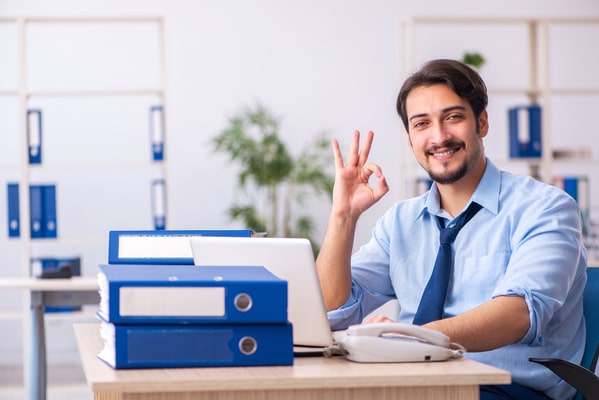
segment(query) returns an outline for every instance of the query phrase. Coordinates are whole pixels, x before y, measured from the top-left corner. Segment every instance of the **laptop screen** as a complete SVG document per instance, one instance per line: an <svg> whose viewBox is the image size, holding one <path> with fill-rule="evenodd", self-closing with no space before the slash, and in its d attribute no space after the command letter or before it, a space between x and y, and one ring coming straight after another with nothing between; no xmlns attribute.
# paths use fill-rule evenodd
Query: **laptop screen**
<svg viewBox="0 0 599 400"><path fill-rule="evenodd" d="M236 237L210 237L206 236L189 238L195 266L232 266L239 265L244 266L251 265L264 267L280 278L288 281L288 317L293 326L294 346L305 346L324 347L332 344L332 336L326 313L316 270L313 252L309 240L301 238L258 238Z"/></svg>

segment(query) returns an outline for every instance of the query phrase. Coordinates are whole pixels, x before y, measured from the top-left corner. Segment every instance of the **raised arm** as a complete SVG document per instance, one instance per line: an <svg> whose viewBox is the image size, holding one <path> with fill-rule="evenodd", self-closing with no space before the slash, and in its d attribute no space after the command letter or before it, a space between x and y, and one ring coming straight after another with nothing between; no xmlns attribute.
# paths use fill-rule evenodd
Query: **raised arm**
<svg viewBox="0 0 599 400"><path fill-rule="evenodd" d="M351 280L350 261L353 245L356 226L359 216L387 193L389 189L387 183L380 166L367 162L374 135L372 131L368 132L360 150L360 133L355 130L349 155L345 164L337 141L333 139L332 146L334 155L336 172L333 193L333 204L326 232L316 264L325 303L327 310L332 310L344 304L348 297L351 289ZM369 185L369 179L373 174L378 182L374 188Z"/></svg>

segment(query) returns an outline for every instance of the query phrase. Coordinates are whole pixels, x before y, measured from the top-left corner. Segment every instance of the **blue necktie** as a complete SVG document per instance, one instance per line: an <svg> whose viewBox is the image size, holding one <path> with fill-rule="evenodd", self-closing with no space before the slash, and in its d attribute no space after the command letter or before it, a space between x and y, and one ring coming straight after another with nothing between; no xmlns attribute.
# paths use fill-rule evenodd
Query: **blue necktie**
<svg viewBox="0 0 599 400"><path fill-rule="evenodd" d="M432 274L422 296L418 309L414 318L413 323L417 325L422 325L432 321L438 320L443 317L443 310L453 263L453 259L451 246L460 230L481 208L479 204L472 202L466 211L460 214L456 219L454 223L445 228L443 218L437 217L440 234L440 245Z"/></svg>

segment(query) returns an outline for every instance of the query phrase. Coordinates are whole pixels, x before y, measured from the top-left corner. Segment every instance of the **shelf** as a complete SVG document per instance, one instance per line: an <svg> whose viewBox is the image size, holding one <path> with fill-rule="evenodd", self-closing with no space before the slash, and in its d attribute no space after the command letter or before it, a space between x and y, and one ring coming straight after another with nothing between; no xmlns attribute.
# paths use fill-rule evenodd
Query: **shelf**
<svg viewBox="0 0 599 400"><path fill-rule="evenodd" d="M0 218L4 231L0 238L2 248L4 276L27 278L30 274L32 257L81 257L81 275L91 277L95 276L99 264L107 262L109 229L153 229L152 181L157 178L168 180L168 152L166 119L164 114L153 120L152 108L159 104L166 110L166 74L164 18L159 16L80 17L0 17L0 23L9 23L10 37L14 38L16 51L1 55L3 62L10 62L14 77L6 77L0 92L4 112L12 118L1 127L10 135L3 150L11 157L2 157L0 199L5 215L7 208L6 183L19 183L18 195L20 238L8 238L7 218ZM30 184L54 184L58 238L30 238ZM23 335L13 338L24 342L9 343L12 353L27 348L30 341L30 297L24 294L21 298L3 293L9 301L0 313L0 321L21 320ZM43 118L41 134L42 164L29 164L28 109L41 109ZM95 309L85 308L77 312L46 313L45 319L55 321L95 318ZM164 146L163 160L153 160L153 142L161 139ZM28 352L23 352L24 375L37 366L31 365ZM163 124L162 135L151 136L151 129L157 123ZM168 210L165 205L164 214L168 221Z"/></svg>
<svg viewBox="0 0 599 400"><path fill-rule="evenodd" d="M141 162L139 163L93 163L87 164L79 163L75 165L73 164L50 164L41 166L33 164L31 166L31 170L41 170L53 172L64 171L79 171L82 169L90 170L94 169L113 170L125 169L129 170L142 169L153 169L160 170L163 168L162 161L149 161L146 163ZM148 152L150 148L148 144Z"/></svg>
<svg viewBox="0 0 599 400"><path fill-rule="evenodd" d="M63 91L59 90L35 91L31 91L27 92L26 97L84 97L91 96L89 97L108 96L132 96L155 95L162 97L164 94L163 90L152 88L141 88L137 89L134 88L130 89L125 89L121 90L113 89L103 89L67 90Z"/></svg>

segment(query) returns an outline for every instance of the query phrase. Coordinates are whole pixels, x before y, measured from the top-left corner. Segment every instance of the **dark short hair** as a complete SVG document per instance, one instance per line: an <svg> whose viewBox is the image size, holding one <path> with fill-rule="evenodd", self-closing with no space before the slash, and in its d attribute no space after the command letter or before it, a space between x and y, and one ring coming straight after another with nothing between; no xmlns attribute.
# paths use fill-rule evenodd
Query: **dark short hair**
<svg viewBox="0 0 599 400"><path fill-rule="evenodd" d="M486 109L488 102L487 89L485 83L477 72L466 64L455 60L445 59L437 59L425 63L422 67L407 78L400 90L397 100L397 111L402 120L406 131L409 131L407 111L406 108L406 100L410 92L415 88L423 86L429 86L437 84L443 84L447 86L461 98L465 99L470 105L477 120L481 113Z"/></svg>

